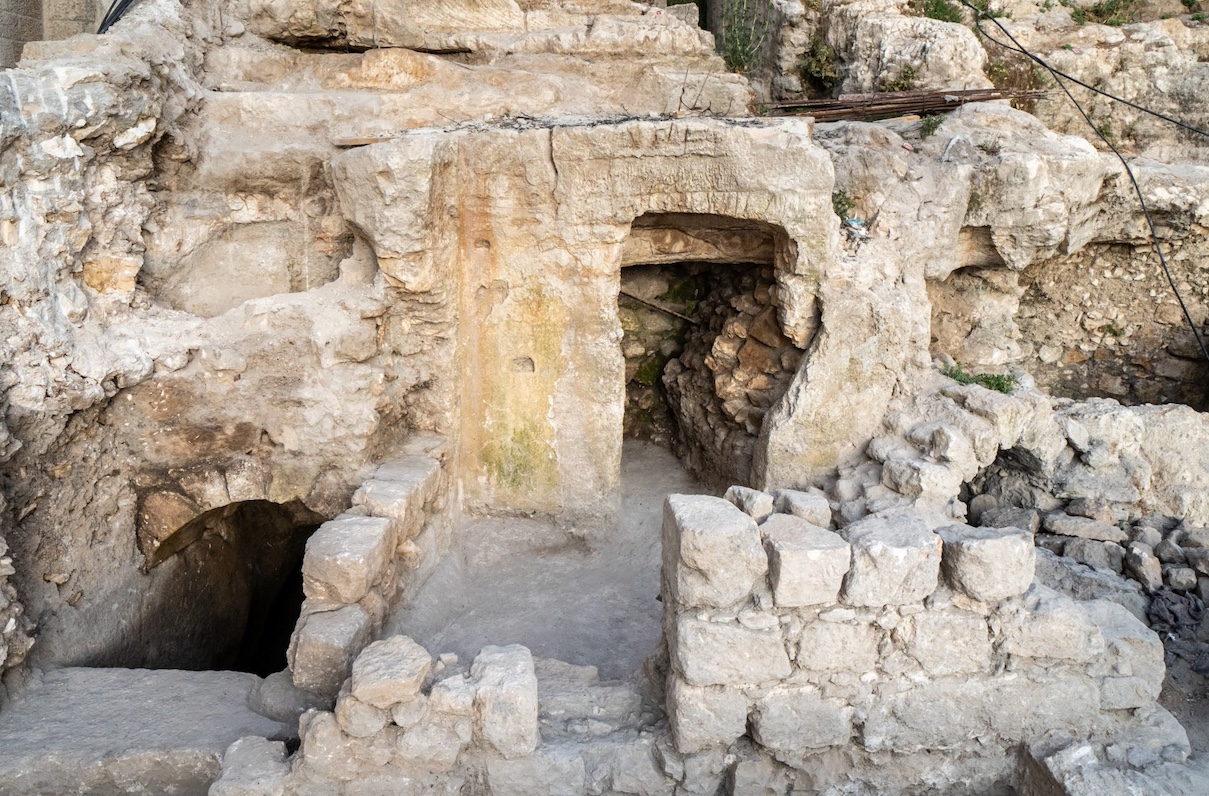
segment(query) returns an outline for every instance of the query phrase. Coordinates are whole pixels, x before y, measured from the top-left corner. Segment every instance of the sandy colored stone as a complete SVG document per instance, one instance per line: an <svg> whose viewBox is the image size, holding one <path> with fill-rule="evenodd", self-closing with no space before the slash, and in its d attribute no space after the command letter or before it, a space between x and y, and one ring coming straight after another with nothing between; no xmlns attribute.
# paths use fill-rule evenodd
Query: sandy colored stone
<svg viewBox="0 0 1209 796"><path fill-rule="evenodd" d="M1023 610L1005 622L1003 652L1030 658L1068 660L1081 663L1089 661L1103 653L1105 641L1096 624L1083 606L1069 598L1042 587L1033 587L1026 596Z"/></svg>
<svg viewBox="0 0 1209 796"><path fill-rule="evenodd" d="M757 703L752 735L759 744L772 750L790 752L846 745L850 742L852 730L850 710L835 701L822 698L818 692L811 688L776 689Z"/></svg>
<svg viewBox="0 0 1209 796"><path fill-rule="evenodd" d="M916 517L906 515L892 518L871 518L856 522L844 529L843 536L852 546L852 566L845 579L841 601L851 605L866 606L902 605L922 600L935 589L938 581L941 557L941 539Z"/></svg>
<svg viewBox="0 0 1209 796"><path fill-rule="evenodd" d="M942 568L947 581L973 599L991 603L1023 594L1033 582L1035 566L1035 549L1032 536L1027 531L1011 528L991 530L966 526L950 526L937 531L943 541Z"/></svg>
<svg viewBox="0 0 1209 796"><path fill-rule="evenodd" d="M667 683L667 708L672 736L677 750L684 754L692 754L710 747L729 745L747 731L749 700L739 689L716 686L701 687L690 685L678 676L672 674Z"/></svg>
<svg viewBox="0 0 1209 796"><path fill-rule="evenodd" d="M394 636L389 638L376 641L364 648L357 657L352 666L351 693L355 698L371 706L385 710L391 709L394 705L415 700L432 666L432 657L424 648L406 636Z"/></svg>
<svg viewBox="0 0 1209 796"><path fill-rule="evenodd" d="M740 625L709 622L682 615L677 622L671 648L673 663L688 684L699 686L737 686L752 685L784 679L790 674L791 666L784 642L778 630L753 630Z"/></svg>
<svg viewBox="0 0 1209 796"><path fill-rule="evenodd" d="M818 672L847 671L862 673L874 670L877 666L880 636L876 627L866 624L852 624L824 621L815 621L806 625L800 637L796 662L799 667Z"/></svg>
<svg viewBox="0 0 1209 796"><path fill-rule="evenodd" d="M532 754L538 743L538 702L537 683L532 656L528 649L519 645L511 645L506 647L485 647L475 659L470 672L477 681L474 699L477 731L488 744L507 759L518 759Z"/></svg>
<svg viewBox="0 0 1209 796"><path fill-rule="evenodd" d="M322 602L354 603L362 599L382 576L393 550L390 520L372 517L345 516L322 525L308 541L303 566L304 588L308 598Z"/></svg>
<svg viewBox="0 0 1209 796"><path fill-rule="evenodd" d="M708 496L670 495L665 502L663 525L663 552L665 583L669 590L667 598L684 607L706 606L725 607L743 599L767 570L768 562L755 521L726 500Z"/></svg>
<svg viewBox="0 0 1209 796"><path fill-rule="evenodd" d="M938 677L967 673L973 676L984 675L990 670L992 655L991 639L986 619L979 615L962 611L926 611L912 616L905 627L901 626L895 633L907 640L906 650L920 665L929 676Z"/></svg>
<svg viewBox="0 0 1209 796"><path fill-rule="evenodd" d="M773 492L776 510L780 512L793 515L825 529L830 528L832 523L831 507L826 495L820 491L805 491L783 489Z"/></svg>
<svg viewBox="0 0 1209 796"><path fill-rule="evenodd" d="M295 631L291 644L290 667L295 685L300 689L328 698L334 698L343 682L349 675L354 659L368 640L370 631L370 619L362 607L355 604L332 611L311 614Z"/></svg>
<svg viewBox="0 0 1209 796"><path fill-rule="evenodd" d="M843 580L851 565L851 550L849 544L838 535L791 515L773 515L760 528L769 555L769 574L775 602L780 607L796 607L836 603Z"/></svg>

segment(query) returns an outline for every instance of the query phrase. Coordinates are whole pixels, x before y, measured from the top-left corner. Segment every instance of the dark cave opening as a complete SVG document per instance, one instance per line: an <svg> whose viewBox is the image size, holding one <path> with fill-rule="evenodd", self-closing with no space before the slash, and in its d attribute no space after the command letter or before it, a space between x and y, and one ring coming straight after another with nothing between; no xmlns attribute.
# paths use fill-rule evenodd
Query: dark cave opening
<svg viewBox="0 0 1209 796"><path fill-rule="evenodd" d="M180 528L164 544L173 548L145 576L151 581L143 596L141 614L120 647L89 665L161 669L212 670L237 670L265 676L286 668L286 651L303 602L301 567L307 541L323 518L298 503L279 504L264 500L248 500L207 511Z"/></svg>

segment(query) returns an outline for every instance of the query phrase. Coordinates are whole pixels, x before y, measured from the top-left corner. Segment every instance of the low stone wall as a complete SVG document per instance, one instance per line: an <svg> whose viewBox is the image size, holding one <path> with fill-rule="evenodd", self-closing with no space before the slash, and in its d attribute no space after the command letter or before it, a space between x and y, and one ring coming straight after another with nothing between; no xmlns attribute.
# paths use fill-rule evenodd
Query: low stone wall
<svg viewBox="0 0 1209 796"><path fill-rule="evenodd" d="M670 664L667 682L667 709L675 749L688 756L750 742L820 790L841 786L901 793L928 784L929 770L943 765L948 780L984 794L1016 782L1015 748L1057 735L1078 739L1101 736L1144 715L1175 721L1155 704L1164 677L1163 649L1157 636L1119 604L1102 601L1078 602L1034 582L1035 549L1029 531L951 525L934 530L921 513L873 516L851 523L837 533L800 516L811 496L787 491L775 496L734 488L726 500L705 496L669 496L665 509L663 595ZM1181 759L1188 750L1181 730L1165 753Z"/></svg>
<svg viewBox="0 0 1209 796"><path fill-rule="evenodd" d="M295 686L327 700L334 699L358 654L378 633L390 607L429 571L441 546L447 541L449 526L445 496L447 482L439 458L415 453L385 463L354 493L351 510L320 526L308 541L303 566L305 600L290 646L288 658Z"/></svg>

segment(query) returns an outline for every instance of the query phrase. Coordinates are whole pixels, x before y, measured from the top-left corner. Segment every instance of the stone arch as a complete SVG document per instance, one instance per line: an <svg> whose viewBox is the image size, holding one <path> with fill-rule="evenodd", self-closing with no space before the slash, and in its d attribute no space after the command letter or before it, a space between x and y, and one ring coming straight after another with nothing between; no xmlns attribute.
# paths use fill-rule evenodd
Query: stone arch
<svg viewBox="0 0 1209 796"><path fill-rule="evenodd" d="M86 665L190 669L236 669L266 675L285 668L287 643L302 602L301 563L307 540L323 518L296 500L283 504L260 498L241 500L204 510L182 493L161 490L144 497L140 532L150 520L167 529L173 515L184 522L163 534L153 548L145 548L144 581L138 614L115 642ZM153 519L148 510L160 510Z"/></svg>
<svg viewBox="0 0 1209 796"><path fill-rule="evenodd" d="M792 259L793 243L782 226L762 221L704 214L648 213L636 218L622 247L618 313L623 329L625 436L641 436L670 445L696 477L720 490L733 483L750 483L753 453L767 410L783 396L800 363L804 348L787 338L778 315L781 302L776 277Z"/></svg>

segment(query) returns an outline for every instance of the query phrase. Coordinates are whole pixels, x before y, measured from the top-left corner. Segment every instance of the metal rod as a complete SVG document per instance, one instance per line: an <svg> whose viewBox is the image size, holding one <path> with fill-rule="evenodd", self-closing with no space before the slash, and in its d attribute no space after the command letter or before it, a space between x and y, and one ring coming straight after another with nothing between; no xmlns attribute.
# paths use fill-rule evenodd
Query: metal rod
<svg viewBox="0 0 1209 796"><path fill-rule="evenodd" d="M619 291L620 296L630 299L652 309L678 318L695 325L699 325L699 322L690 317L658 305L633 295L624 291Z"/></svg>

